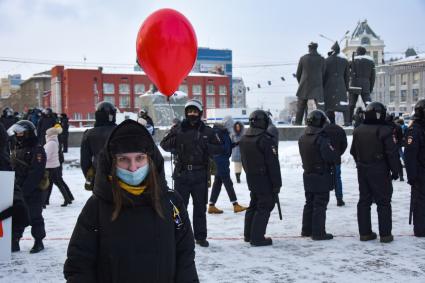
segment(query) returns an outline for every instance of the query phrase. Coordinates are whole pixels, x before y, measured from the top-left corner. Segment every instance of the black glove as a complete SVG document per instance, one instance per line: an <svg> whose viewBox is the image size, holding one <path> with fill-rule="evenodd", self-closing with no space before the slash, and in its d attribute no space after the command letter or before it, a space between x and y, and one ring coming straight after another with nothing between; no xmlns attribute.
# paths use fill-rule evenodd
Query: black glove
<svg viewBox="0 0 425 283"><path fill-rule="evenodd" d="M278 194L280 193L280 187L277 187L272 189L273 193Z"/></svg>
<svg viewBox="0 0 425 283"><path fill-rule="evenodd" d="M398 173L392 173L391 176L392 180L397 180L399 177Z"/></svg>

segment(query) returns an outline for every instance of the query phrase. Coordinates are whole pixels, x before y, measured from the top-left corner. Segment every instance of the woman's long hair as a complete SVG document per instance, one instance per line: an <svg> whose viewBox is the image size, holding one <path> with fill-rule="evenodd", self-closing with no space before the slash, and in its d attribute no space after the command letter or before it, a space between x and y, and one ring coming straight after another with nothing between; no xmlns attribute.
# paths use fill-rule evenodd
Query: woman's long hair
<svg viewBox="0 0 425 283"><path fill-rule="evenodd" d="M146 186L146 191L143 193L150 197L152 207L158 215L162 218L164 218L163 210L162 206L161 201L162 190L161 185L156 167L152 159L148 156L149 171L148 175L144 182L143 182ZM119 187L118 178L116 172L116 159L114 156L112 163L111 173L112 181L111 180L112 187L113 203L114 207L112 215L112 221L117 219L121 211L124 202L133 203L131 199L126 195L123 189Z"/></svg>

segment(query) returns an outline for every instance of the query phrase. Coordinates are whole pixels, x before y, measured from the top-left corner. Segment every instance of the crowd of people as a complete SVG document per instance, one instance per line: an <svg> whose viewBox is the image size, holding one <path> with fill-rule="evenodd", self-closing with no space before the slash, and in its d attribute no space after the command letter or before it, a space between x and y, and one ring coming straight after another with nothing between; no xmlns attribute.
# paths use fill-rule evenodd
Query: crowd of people
<svg viewBox="0 0 425 283"><path fill-rule="evenodd" d="M129 281L133 278L145 278L150 282L198 282L195 260L195 246L208 247L207 213L222 214L222 210L215 206L223 184L236 214L245 211L244 240L254 247L273 245L273 240L265 235L271 211L279 204L279 194L283 183L278 155L278 130L273 124L269 113L259 109L250 114L248 128L228 117L211 128L202 121L203 104L194 98L185 104L185 119L176 121L159 145L163 150L172 153L174 169L173 178L174 188L169 188L164 171L164 160L153 138L153 122L144 110L140 112L138 121L128 120L116 125L116 107L108 102L98 103L95 114L95 126L84 133L81 144L80 164L86 181L85 189L92 191L92 195L82 209L70 240L64 270L65 278L70 282L103 281L107 282L114 278L119 282ZM384 105L378 102L369 103L354 130L350 153L356 162L360 195L357 207L357 217L360 241L376 240L378 234L372 230L370 209L373 202L377 204L380 242L387 243L393 241L391 208L392 182L403 175L403 161L412 190L411 210L415 237L425 237L425 114L425 99L416 104L413 118L409 127L402 128L402 121L388 114ZM64 198L64 207L74 201L71 191L62 178L63 148L59 138L64 129L51 111L45 110L35 126L30 120L18 120L6 127L0 123L2 162L2 170L14 170L16 174L12 219L13 225L12 250L19 251L19 241L26 226L31 225L31 232L35 240L31 253L36 253L44 249L43 240L46 234L42 212L48 203L53 183L58 187ZM305 132L298 141L303 168L303 179L305 198L300 235L317 241L333 239L333 235L326 230L326 212L331 190L335 191L338 206L344 206L341 173L341 158L348 146L346 134L342 128L336 124L334 111L323 112L317 109L307 115ZM250 192L249 207L239 205L230 172L230 159L234 164L236 182L240 183L242 169L246 175L247 187ZM193 205L193 216L189 217L187 208L191 197ZM215 176L208 202L208 190L211 174Z"/></svg>

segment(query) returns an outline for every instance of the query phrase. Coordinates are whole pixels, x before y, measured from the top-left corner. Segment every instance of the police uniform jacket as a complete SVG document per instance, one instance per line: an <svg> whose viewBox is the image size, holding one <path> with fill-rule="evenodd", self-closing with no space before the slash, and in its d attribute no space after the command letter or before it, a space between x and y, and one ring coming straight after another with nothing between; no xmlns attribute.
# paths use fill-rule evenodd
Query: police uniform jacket
<svg viewBox="0 0 425 283"><path fill-rule="evenodd" d="M405 156L405 163L408 181L409 184L414 185L418 181L425 182L425 123L418 120L414 120L407 130L405 137L405 148L404 152Z"/></svg>

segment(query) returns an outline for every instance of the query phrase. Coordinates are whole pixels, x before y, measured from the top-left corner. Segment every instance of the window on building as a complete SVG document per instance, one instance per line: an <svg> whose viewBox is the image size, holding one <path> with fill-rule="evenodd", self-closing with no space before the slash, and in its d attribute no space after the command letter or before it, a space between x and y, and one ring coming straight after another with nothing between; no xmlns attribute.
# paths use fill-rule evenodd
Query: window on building
<svg viewBox="0 0 425 283"><path fill-rule="evenodd" d="M379 63L378 60L378 51L373 51L373 59L376 65L377 64Z"/></svg>
<svg viewBox="0 0 425 283"><path fill-rule="evenodd" d="M407 112L407 107L399 107L399 111L402 112Z"/></svg>
<svg viewBox="0 0 425 283"><path fill-rule="evenodd" d="M227 102L227 97L225 96L221 97L220 98L220 108L226 108L228 107Z"/></svg>
<svg viewBox="0 0 425 283"><path fill-rule="evenodd" d="M134 93L137 95L141 95L145 93L145 85L143 84L135 84L134 87Z"/></svg>
<svg viewBox="0 0 425 283"><path fill-rule="evenodd" d="M103 101L109 102L115 105L115 97L113 96L104 96L104 100Z"/></svg>
<svg viewBox="0 0 425 283"><path fill-rule="evenodd" d="M201 85L192 85L192 92L193 96L198 95L202 95L202 89Z"/></svg>
<svg viewBox="0 0 425 283"><path fill-rule="evenodd" d="M207 87L207 95L214 95L215 93L215 86L210 84L208 84Z"/></svg>
<svg viewBox="0 0 425 283"><path fill-rule="evenodd" d="M395 107L390 107L388 108L389 112L394 112L395 111Z"/></svg>
<svg viewBox="0 0 425 283"><path fill-rule="evenodd" d="M187 94L188 94L188 86L185 84L183 84L179 86L179 91L181 91Z"/></svg>
<svg viewBox="0 0 425 283"><path fill-rule="evenodd" d="M413 75L413 84L418 84L420 79L420 73L418 72L414 72Z"/></svg>
<svg viewBox="0 0 425 283"><path fill-rule="evenodd" d="M76 111L73 115L73 119L76 120L82 120L82 113L78 113Z"/></svg>
<svg viewBox="0 0 425 283"><path fill-rule="evenodd" d="M208 96L207 99L207 108L215 108L215 97L213 96Z"/></svg>
<svg viewBox="0 0 425 283"><path fill-rule="evenodd" d="M361 40L361 44L364 45L370 45L370 41L369 37L363 37Z"/></svg>
<svg viewBox="0 0 425 283"><path fill-rule="evenodd" d="M138 108L140 105L140 97L137 95L135 95L134 98L134 103L133 107L136 108Z"/></svg>
<svg viewBox="0 0 425 283"><path fill-rule="evenodd" d="M395 75L390 75L390 86L395 86Z"/></svg>
<svg viewBox="0 0 425 283"><path fill-rule="evenodd" d="M401 90L400 93L400 102L406 102L407 100L407 90Z"/></svg>
<svg viewBox="0 0 425 283"><path fill-rule="evenodd" d="M401 77L401 85L407 85L408 81L408 74L402 74Z"/></svg>
<svg viewBox="0 0 425 283"><path fill-rule="evenodd" d="M93 113L87 113L87 120L95 120L95 114Z"/></svg>
<svg viewBox="0 0 425 283"><path fill-rule="evenodd" d="M395 100L395 91L390 91L390 103L394 102Z"/></svg>
<svg viewBox="0 0 425 283"><path fill-rule="evenodd" d="M202 96L200 95L193 95L193 99L197 99L198 100L201 102L202 102Z"/></svg>
<svg viewBox="0 0 425 283"><path fill-rule="evenodd" d="M227 89L225 85L220 85L219 88L219 95L226 95L227 93Z"/></svg>
<svg viewBox="0 0 425 283"><path fill-rule="evenodd" d="M417 102L419 98L419 89L412 89L412 102Z"/></svg>
<svg viewBox="0 0 425 283"><path fill-rule="evenodd" d="M121 83L120 85L119 83L119 94L123 94L125 95L130 94L130 85L125 83Z"/></svg>
<svg viewBox="0 0 425 283"><path fill-rule="evenodd" d="M115 93L115 89L114 84L110 83L103 83L103 90L104 94L113 94Z"/></svg>
<svg viewBox="0 0 425 283"><path fill-rule="evenodd" d="M120 96L119 103L119 107L122 108L130 108L130 97L128 96Z"/></svg>

